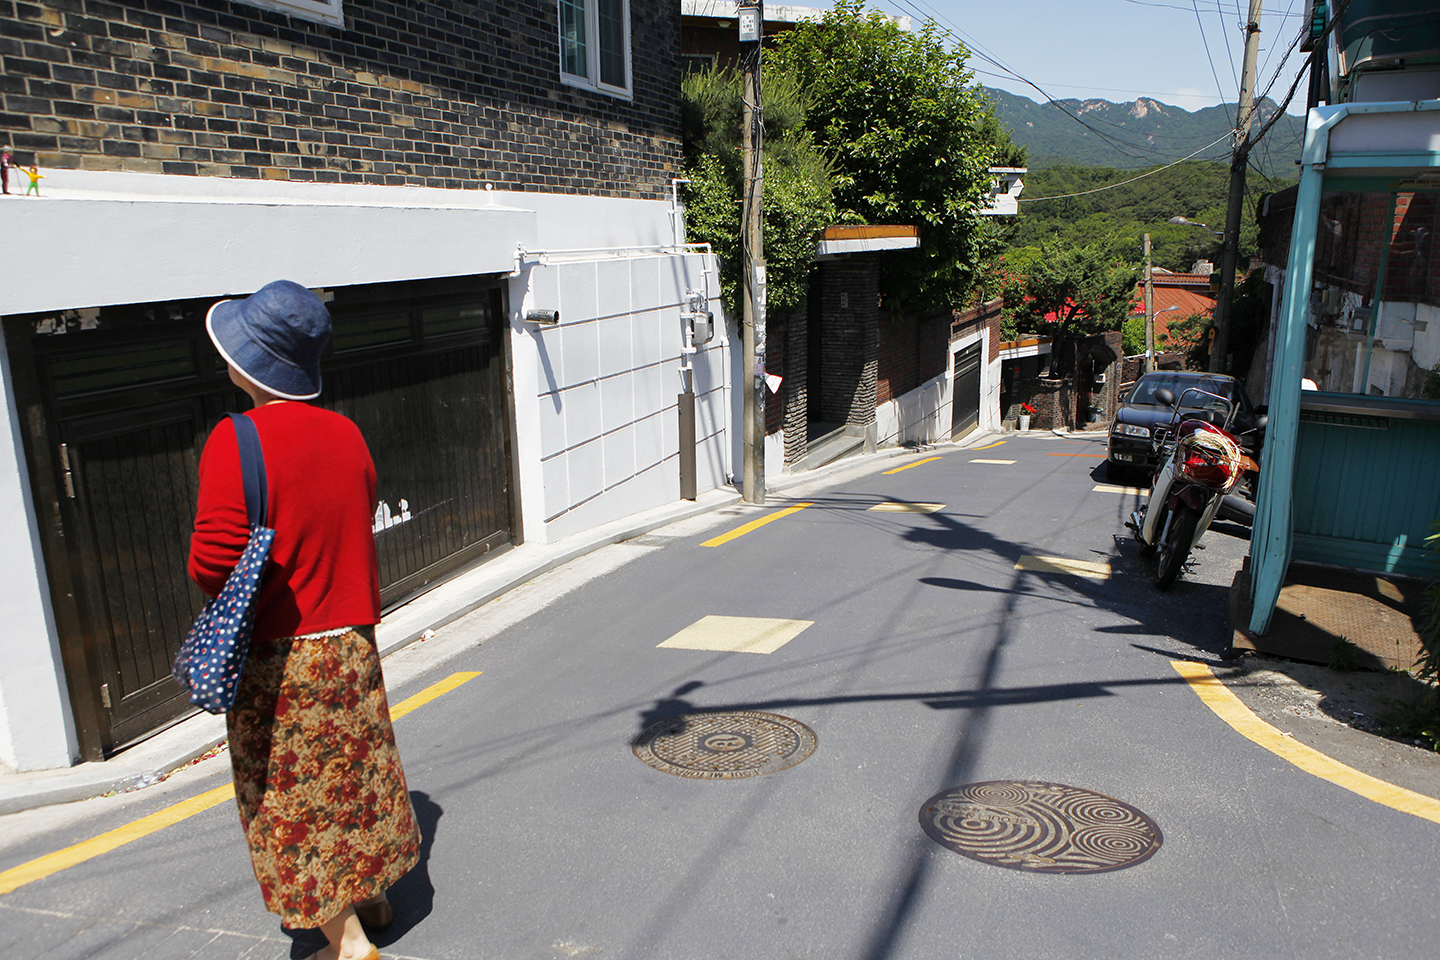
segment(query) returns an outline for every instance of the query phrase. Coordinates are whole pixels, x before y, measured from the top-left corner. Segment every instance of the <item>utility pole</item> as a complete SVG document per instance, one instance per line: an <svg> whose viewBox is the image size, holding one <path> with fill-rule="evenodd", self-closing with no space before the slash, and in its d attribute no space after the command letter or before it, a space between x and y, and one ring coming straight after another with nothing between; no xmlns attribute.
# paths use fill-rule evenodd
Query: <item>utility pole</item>
<svg viewBox="0 0 1440 960"><path fill-rule="evenodd" d="M744 501L761 505L765 499L765 416L766 286L763 247L763 112L761 96L761 61L763 30L763 0L742 0L737 11L743 66L742 164L744 189L743 206L742 252L745 293L743 307L743 372L748 379L743 398L743 466L742 495Z"/></svg>
<svg viewBox="0 0 1440 960"><path fill-rule="evenodd" d="M1149 373L1155 371L1155 331L1153 305L1152 267L1151 252L1151 238L1149 233L1145 233L1143 242L1144 250L1144 300L1145 322L1145 372Z"/></svg>
<svg viewBox="0 0 1440 960"><path fill-rule="evenodd" d="M1237 126L1234 139L1225 225L1223 237L1220 284L1214 315L1214 335L1209 364L1210 372L1226 372L1230 322L1248 156L1251 146L1249 136L1253 115L1253 103L1260 28L1260 0L1250 0L1238 108Z"/></svg>

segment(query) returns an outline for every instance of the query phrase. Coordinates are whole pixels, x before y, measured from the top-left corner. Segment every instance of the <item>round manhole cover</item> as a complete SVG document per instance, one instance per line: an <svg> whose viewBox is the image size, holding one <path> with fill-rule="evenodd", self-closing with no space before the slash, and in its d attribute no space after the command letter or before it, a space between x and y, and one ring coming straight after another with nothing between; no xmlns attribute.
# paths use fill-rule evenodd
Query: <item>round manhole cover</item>
<svg viewBox="0 0 1440 960"><path fill-rule="evenodd" d="M801 722L779 715L755 711L689 714L656 723L642 732L632 745L636 756L655 769L682 777L702 779L736 779L772 773L798 764L813 753L817 745L816 734Z"/></svg>
<svg viewBox="0 0 1440 960"><path fill-rule="evenodd" d="M1033 781L991 781L965 785L945 790L927 801L920 814L921 827L936 842L967 857L990 864L1037 873L1094 873L1121 869L1145 861L1162 846L1162 834L1155 822L1136 808L1107 796L1073 786Z"/></svg>

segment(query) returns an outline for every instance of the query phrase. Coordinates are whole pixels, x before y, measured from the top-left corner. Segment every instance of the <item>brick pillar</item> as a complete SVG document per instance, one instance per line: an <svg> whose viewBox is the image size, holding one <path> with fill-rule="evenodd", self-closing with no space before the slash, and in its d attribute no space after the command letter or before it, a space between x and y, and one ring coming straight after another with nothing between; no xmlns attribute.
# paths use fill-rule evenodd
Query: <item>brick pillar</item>
<svg viewBox="0 0 1440 960"><path fill-rule="evenodd" d="M819 401L822 419L845 424L856 436L874 432L878 360L879 307L878 302L879 254L852 254L821 263L821 358L822 380L818 397L811 397L811 402Z"/></svg>
<svg viewBox="0 0 1440 960"><path fill-rule="evenodd" d="M782 389L784 406L783 423L785 434L785 463L789 465L801 461L806 455L808 448L808 398L807 394L808 368L809 309L807 301L803 301L787 319L784 350L785 360Z"/></svg>

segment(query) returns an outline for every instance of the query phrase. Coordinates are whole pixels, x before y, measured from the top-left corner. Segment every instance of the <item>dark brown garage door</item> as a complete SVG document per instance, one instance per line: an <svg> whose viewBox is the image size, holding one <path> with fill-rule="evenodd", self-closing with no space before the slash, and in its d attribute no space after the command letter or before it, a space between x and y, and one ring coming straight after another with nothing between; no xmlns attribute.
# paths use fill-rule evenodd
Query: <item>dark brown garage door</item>
<svg viewBox="0 0 1440 960"><path fill-rule="evenodd" d="M86 759L94 759L158 730L192 711L169 673L174 654L204 598L185 575L199 452L209 431L224 413L248 405L205 336L202 317L215 298L5 317L19 403L27 420L26 445L70 693ZM355 419L370 444L378 475L377 539L384 603L392 607L474 559L511 543L514 528L503 337L505 309L498 278L470 277L335 289L330 306L336 330L319 403Z"/></svg>

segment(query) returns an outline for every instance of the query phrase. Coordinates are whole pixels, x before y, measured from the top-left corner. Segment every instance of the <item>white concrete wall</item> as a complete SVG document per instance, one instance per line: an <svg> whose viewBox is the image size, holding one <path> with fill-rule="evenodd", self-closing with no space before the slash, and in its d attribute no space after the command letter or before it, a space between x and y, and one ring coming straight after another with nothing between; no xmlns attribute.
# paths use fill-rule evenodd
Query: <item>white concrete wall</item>
<svg viewBox="0 0 1440 960"><path fill-rule="evenodd" d="M947 439L951 420L951 373L948 371L905 394L878 406L876 410L878 445L891 446L909 443L932 443Z"/></svg>
<svg viewBox="0 0 1440 960"><path fill-rule="evenodd" d="M999 406L1001 364L999 359L990 357L988 331L980 330L950 343L946 372L903 395L877 407L878 443L883 446L910 443L930 443L948 440L953 419L953 399L955 355L979 342L981 346L980 410L976 430L997 431L1001 428Z"/></svg>
<svg viewBox="0 0 1440 960"><path fill-rule="evenodd" d="M675 240L669 202L534 193L305 184L56 170L46 176L46 196L0 203L0 236L24 239L23 269L8 271L0 295L0 314L197 297L242 295L282 276L313 287L479 274L510 274L520 497L525 537L543 542L678 498L681 300L685 289L703 287L708 262L710 293L719 297L713 257L662 255L656 248ZM8 629L0 633L0 761L26 769L67 765L76 746L7 374L0 449L1 562L9 575L2 605ZM716 299L717 335L695 358L699 488L709 490L733 475L733 356L726 324ZM519 318L523 306L560 308L560 326L544 330ZM587 255L556 252L591 247Z"/></svg>
<svg viewBox="0 0 1440 960"><path fill-rule="evenodd" d="M534 408L520 415L523 513L526 539L548 542L679 498L679 427L677 398L687 385L682 375L683 310L688 290L719 294L713 256L646 254L598 259L555 256L526 269L512 284L512 303L523 302L520 317L529 309L558 309L561 321L552 327L515 320L511 328L516 360L516 403ZM713 340L693 354L697 447L697 487L701 494L724 483L729 472L729 337L722 321ZM531 365L521 383L520 364Z"/></svg>

